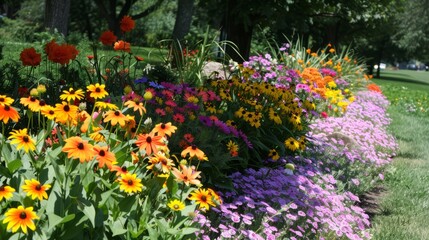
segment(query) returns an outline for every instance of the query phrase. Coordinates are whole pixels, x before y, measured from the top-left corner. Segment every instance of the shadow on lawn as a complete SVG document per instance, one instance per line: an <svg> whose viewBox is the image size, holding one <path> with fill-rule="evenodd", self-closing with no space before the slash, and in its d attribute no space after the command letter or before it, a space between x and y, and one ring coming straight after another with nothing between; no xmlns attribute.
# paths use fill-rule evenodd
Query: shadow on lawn
<svg viewBox="0 0 429 240"><path fill-rule="evenodd" d="M380 206L380 200L387 192L387 190L382 186L378 186L376 187L370 191L360 196L359 197L360 201L357 205L364 209L365 213L368 214L370 222L371 222L374 216L377 215L390 215L391 213L389 210L385 209Z"/></svg>
<svg viewBox="0 0 429 240"><path fill-rule="evenodd" d="M429 86L429 82L425 82L417 80L415 80L407 78L405 77L411 77L404 74L404 77L388 76L389 77L383 76L379 76L381 77L377 79L384 80L398 82L404 82L408 83L417 84L428 86Z"/></svg>

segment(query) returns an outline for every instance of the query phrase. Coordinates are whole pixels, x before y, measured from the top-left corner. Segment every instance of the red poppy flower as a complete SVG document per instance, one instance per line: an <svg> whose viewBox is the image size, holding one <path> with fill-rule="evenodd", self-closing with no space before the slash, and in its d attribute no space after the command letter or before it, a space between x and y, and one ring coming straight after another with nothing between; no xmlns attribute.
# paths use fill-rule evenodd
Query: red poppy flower
<svg viewBox="0 0 429 240"><path fill-rule="evenodd" d="M63 44L59 45L55 44L52 44L48 47L50 48L46 51L49 51L48 55L48 59L53 62L58 63L62 64L60 65L64 65L69 64L70 60L74 60L78 54L79 53L75 46L67 44Z"/></svg>
<svg viewBox="0 0 429 240"><path fill-rule="evenodd" d="M117 36L115 36L113 32L109 30L102 33L99 39L102 43L103 45L110 46L116 42L117 40Z"/></svg>
<svg viewBox="0 0 429 240"><path fill-rule="evenodd" d="M120 23L120 27L121 31L126 32L128 32L134 29L135 25L135 21L129 16L124 16L121 21Z"/></svg>
<svg viewBox="0 0 429 240"><path fill-rule="evenodd" d="M20 54L20 59L22 62L24 66L37 66L40 64L41 60L41 54L37 53L35 49L32 46L31 48L27 48L23 50Z"/></svg>

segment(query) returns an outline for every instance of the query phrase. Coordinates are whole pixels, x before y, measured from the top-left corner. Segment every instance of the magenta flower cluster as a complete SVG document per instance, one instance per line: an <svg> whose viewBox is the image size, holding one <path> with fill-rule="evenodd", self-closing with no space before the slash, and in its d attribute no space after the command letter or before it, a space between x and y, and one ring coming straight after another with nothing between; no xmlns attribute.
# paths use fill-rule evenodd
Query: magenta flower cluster
<svg viewBox="0 0 429 240"><path fill-rule="evenodd" d="M313 144L307 152L308 156L287 157L275 162L275 166L258 169L248 169L242 173L238 172L231 175L235 191L224 192L223 196L224 204L205 215L199 214L195 219L202 227L197 236L202 239L334 239L340 238L355 239L369 239L369 217L362 208L356 205L360 201L355 187L343 188L346 183L355 186L366 184L369 178L382 178L381 172L384 166L389 163L397 148L395 139L385 130L390 121L386 109L389 103L383 95L373 92L364 91L356 94L356 101L351 104L344 116L316 120L312 125L308 138ZM283 167L285 163L295 163L295 170L291 171ZM346 173L338 174L340 169Z"/></svg>

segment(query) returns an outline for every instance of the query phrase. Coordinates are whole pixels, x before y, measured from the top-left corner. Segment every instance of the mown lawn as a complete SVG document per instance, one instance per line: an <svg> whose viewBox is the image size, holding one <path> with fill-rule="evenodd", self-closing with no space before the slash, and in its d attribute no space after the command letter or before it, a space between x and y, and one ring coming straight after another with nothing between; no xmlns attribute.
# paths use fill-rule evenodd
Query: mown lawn
<svg viewBox="0 0 429 240"><path fill-rule="evenodd" d="M428 99L429 87L429 72L402 70L398 71L383 71L380 79L373 80L381 86L383 91L392 103L389 111L392 121L390 129L396 138L399 145L399 150L387 174L384 188L385 192L379 200L379 210L373 219L373 238L382 240L391 239L405 239L409 240L418 239L429 239L429 131L429 115L428 111L429 105Z"/></svg>

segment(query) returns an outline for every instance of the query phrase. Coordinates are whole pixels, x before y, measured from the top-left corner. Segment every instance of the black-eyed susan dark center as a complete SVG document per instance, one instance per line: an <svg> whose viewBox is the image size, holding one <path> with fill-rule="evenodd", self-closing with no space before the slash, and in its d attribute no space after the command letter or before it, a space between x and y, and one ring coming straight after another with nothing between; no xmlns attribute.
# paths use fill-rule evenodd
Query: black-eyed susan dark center
<svg viewBox="0 0 429 240"><path fill-rule="evenodd" d="M79 143L77 147L79 150L83 150L84 148L84 144L83 143Z"/></svg>
<svg viewBox="0 0 429 240"><path fill-rule="evenodd" d="M21 212L19 216L21 220L22 218L23 220L27 218L27 214L25 212Z"/></svg>
<svg viewBox="0 0 429 240"><path fill-rule="evenodd" d="M5 187L4 186L0 186L0 192L4 191L5 189Z"/></svg>
<svg viewBox="0 0 429 240"><path fill-rule="evenodd" d="M98 86L95 90L95 92L99 93L100 91L101 93L101 90Z"/></svg>
<svg viewBox="0 0 429 240"><path fill-rule="evenodd" d="M120 169L124 172L128 171L126 170L128 169L124 166Z"/></svg>
<svg viewBox="0 0 429 240"><path fill-rule="evenodd" d="M202 197L201 195L201 199L204 203L205 202L207 201L207 197L203 195Z"/></svg>
<svg viewBox="0 0 429 240"><path fill-rule="evenodd" d="M38 191L39 191L43 188L42 187L40 184L38 185L34 188Z"/></svg>
<svg viewBox="0 0 429 240"><path fill-rule="evenodd" d="M192 147L192 150L196 150L197 148L194 144Z"/></svg>
<svg viewBox="0 0 429 240"><path fill-rule="evenodd" d="M10 106L6 105L4 108L5 111L10 111Z"/></svg>
<svg viewBox="0 0 429 240"><path fill-rule="evenodd" d="M0 102L5 102L5 98L1 97L0 98Z"/></svg>
<svg viewBox="0 0 429 240"><path fill-rule="evenodd" d="M66 105L63 107L64 112L65 111L66 112L70 111L70 106Z"/></svg>
<svg viewBox="0 0 429 240"><path fill-rule="evenodd" d="M161 125L162 130L163 129L167 128L166 127L166 126L163 122Z"/></svg>
<svg viewBox="0 0 429 240"><path fill-rule="evenodd" d="M36 100L36 98L32 97L30 97L30 101L33 102L37 101Z"/></svg>
<svg viewBox="0 0 429 240"><path fill-rule="evenodd" d="M120 112L118 111L116 111L114 112L115 116L119 116L120 114Z"/></svg>
<svg viewBox="0 0 429 240"><path fill-rule="evenodd" d="M22 140L27 143L29 142L29 137L27 136L23 136L23 139Z"/></svg>
<svg viewBox="0 0 429 240"><path fill-rule="evenodd" d="M99 153L100 156L105 156L105 151L104 150L100 150Z"/></svg>
<svg viewBox="0 0 429 240"><path fill-rule="evenodd" d="M129 186L133 186L134 183L131 179L127 181L127 183Z"/></svg>
<svg viewBox="0 0 429 240"><path fill-rule="evenodd" d="M151 143L152 141L151 137L147 137L146 140L147 143Z"/></svg>

